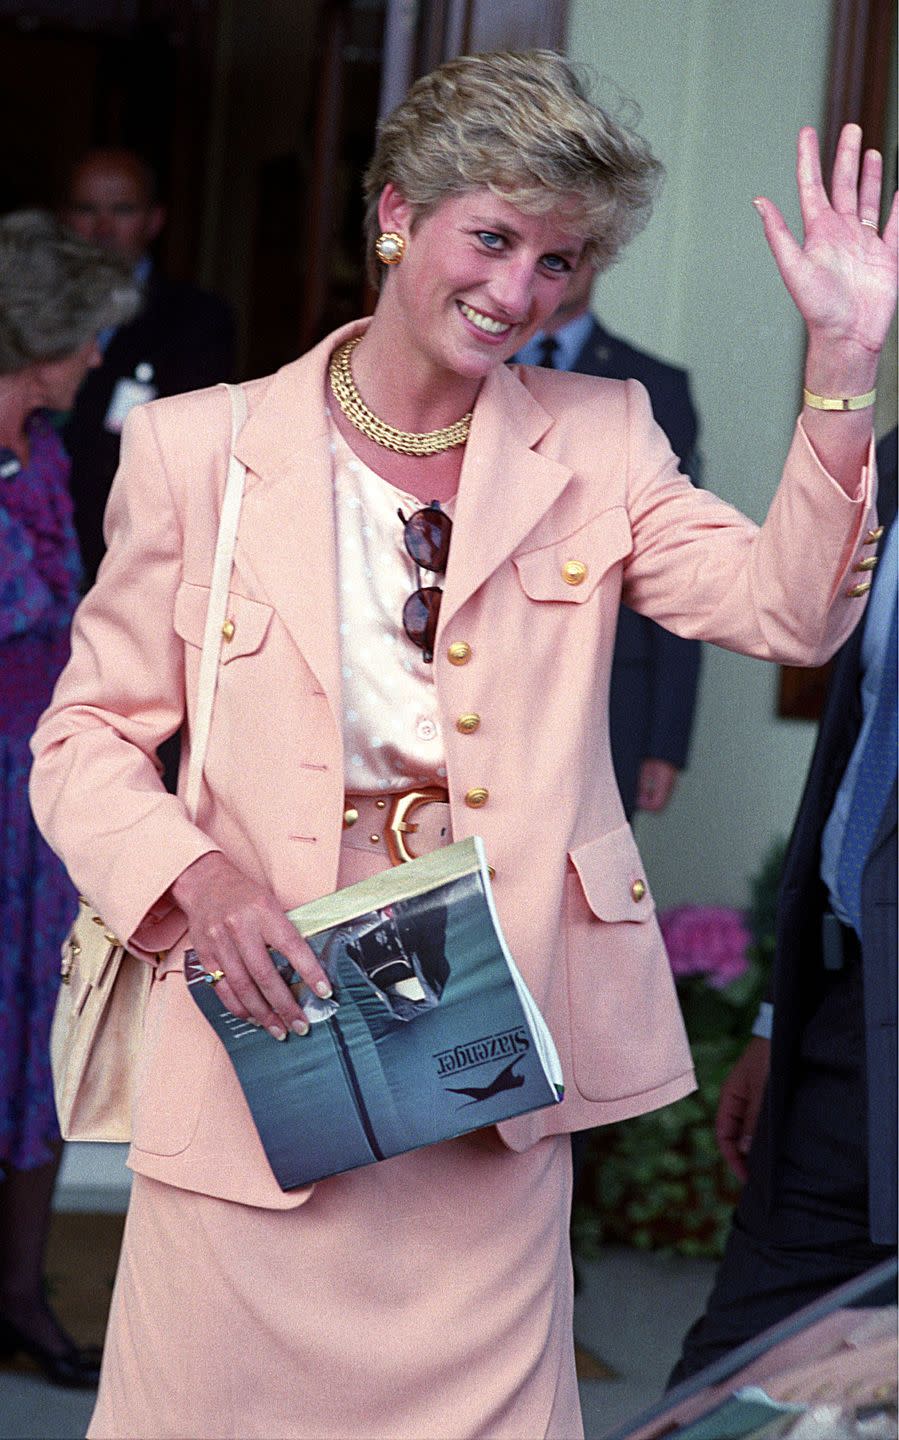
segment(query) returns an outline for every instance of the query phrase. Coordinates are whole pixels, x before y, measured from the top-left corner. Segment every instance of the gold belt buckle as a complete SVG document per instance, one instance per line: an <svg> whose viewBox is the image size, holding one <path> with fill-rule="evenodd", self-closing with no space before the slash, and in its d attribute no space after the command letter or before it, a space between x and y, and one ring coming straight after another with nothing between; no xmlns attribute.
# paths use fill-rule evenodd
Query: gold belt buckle
<svg viewBox="0 0 899 1440"><path fill-rule="evenodd" d="M432 803L448 803L449 795L447 790L438 786L432 786L410 791L394 797L385 832L385 842L392 864L397 865L418 858L409 851L405 843L404 835L417 833L418 825L411 822L409 817L422 805Z"/></svg>

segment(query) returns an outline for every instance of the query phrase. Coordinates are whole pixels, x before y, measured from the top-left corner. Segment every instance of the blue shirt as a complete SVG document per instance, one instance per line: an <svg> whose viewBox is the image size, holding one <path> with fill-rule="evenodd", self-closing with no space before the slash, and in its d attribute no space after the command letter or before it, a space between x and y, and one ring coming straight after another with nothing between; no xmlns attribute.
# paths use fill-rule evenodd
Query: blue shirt
<svg viewBox="0 0 899 1440"><path fill-rule="evenodd" d="M882 581L873 587L865 620L860 653L862 724L822 834L820 876L827 889L831 909L844 924L849 924L848 915L840 900L837 883L838 869L843 837L859 764L870 728L881 687L893 607L897 602L897 549L897 524L895 518L883 544L878 567L884 567ZM771 1039L773 1021L773 1004L761 1002L752 1034Z"/></svg>
<svg viewBox="0 0 899 1440"><path fill-rule="evenodd" d="M843 838L859 765L872 722L883 680L883 672L890 658L886 653L893 608L897 603L897 559L899 555L897 524L895 518L886 536L879 559L878 578L870 597L860 651L862 723L822 835L820 875L827 889L832 910L845 925L850 923L839 894L838 869Z"/></svg>
<svg viewBox="0 0 899 1440"><path fill-rule="evenodd" d="M552 337L557 343L558 349L554 368L561 370L571 370L587 340L593 324L592 313L588 310L578 315L554 333ZM542 343L547 337L545 331L537 331L511 359L515 363L534 365L540 364Z"/></svg>

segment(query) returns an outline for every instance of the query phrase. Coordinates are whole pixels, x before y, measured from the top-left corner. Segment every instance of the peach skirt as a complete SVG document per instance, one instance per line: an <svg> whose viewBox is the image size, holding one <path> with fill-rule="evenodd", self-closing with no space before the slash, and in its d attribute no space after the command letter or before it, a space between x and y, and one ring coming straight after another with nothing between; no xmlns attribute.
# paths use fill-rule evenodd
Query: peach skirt
<svg viewBox="0 0 899 1440"><path fill-rule="evenodd" d="M135 1176L109 1322L98 1400L88 1433L92 1440L160 1440L166 1437L235 1440L531 1440L580 1440L583 1434L573 1356L571 1271L568 1238L571 1180L569 1137L548 1137L523 1154L509 1151L493 1128L319 1182L307 1203L283 1212L245 1206ZM345 848L339 882L351 883L384 862Z"/></svg>

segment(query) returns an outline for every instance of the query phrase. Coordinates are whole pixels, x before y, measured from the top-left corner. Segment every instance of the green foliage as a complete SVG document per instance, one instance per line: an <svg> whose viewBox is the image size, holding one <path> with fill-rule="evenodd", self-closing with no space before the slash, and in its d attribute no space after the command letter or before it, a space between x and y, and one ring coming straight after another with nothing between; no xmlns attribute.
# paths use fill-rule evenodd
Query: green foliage
<svg viewBox="0 0 899 1440"><path fill-rule="evenodd" d="M591 1132L589 1154L575 1206L572 1227L575 1248L588 1257L596 1254L603 1239L631 1244L637 1248L671 1250L685 1255L721 1257L739 1187L719 1154L714 1135L715 1116L721 1085L746 1044L762 996L773 951L777 892L785 848L780 841L769 852L751 883L751 904L746 917L752 936L746 973L722 989L713 989L701 975L680 978L677 987L697 1074L698 1090L672 1106Z"/></svg>

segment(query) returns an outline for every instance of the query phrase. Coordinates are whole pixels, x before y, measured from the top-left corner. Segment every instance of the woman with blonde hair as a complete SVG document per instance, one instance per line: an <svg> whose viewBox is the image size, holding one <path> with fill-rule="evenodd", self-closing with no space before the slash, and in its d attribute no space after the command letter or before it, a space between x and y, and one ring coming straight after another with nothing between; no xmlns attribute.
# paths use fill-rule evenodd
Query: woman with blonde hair
<svg viewBox="0 0 899 1440"><path fill-rule="evenodd" d="M228 399L213 390L148 405L130 416L108 516L107 567L75 618L72 659L36 735L33 806L51 841L115 932L154 967L130 1162L136 1173L92 1436L574 1437L582 1433L571 1342L570 1147L564 1132L634 1115L685 1095L694 1081L649 887L613 781L606 697L620 599L678 631L778 662L817 664L858 621L874 516L870 394L892 307L896 213L879 236L880 159L849 126L840 141L830 199L821 182L815 133L800 134L798 174L806 239L795 242L771 201L757 202L775 259L808 325L807 396L776 498L762 528L683 478L639 386L504 364L554 309L584 251L605 266L646 219L659 168L642 141L595 107L562 57L540 52L460 57L420 80L382 127L367 180L369 260L382 278L376 310L272 376L245 386L249 413L235 448L247 471L203 786L195 822L160 786L151 758L160 741L184 724L189 748L216 530L229 449ZM283 1194L275 1185L225 1053L186 993L183 952L193 945L230 1010L269 1028L275 1043L303 1045L307 1021L267 953L277 947L321 995L329 982L282 912L387 866L387 840L411 817L405 843L415 853L476 833L484 837L505 935L559 1047L567 1088L563 1105Z"/></svg>
<svg viewBox="0 0 899 1440"><path fill-rule="evenodd" d="M69 461L46 412L68 409L89 368L99 363L96 332L133 315L139 297L119 265L65 232L48 213L25 210L0 218L0 786L3 819L0 855L0 930L3 946L0 968L0 1353L28 1352L52 1381L67 1385L93 1385L98 1379L99 1354L78 1349L47 1306L43 1283L43 1258L61 1144L54 1106L48 1051L50 1024L58 983L60 946L76 909L76 896L61 864L38 833L28 808L29 738L69 652L69 628L79 593L80 565L68 485Z"/></svg>

